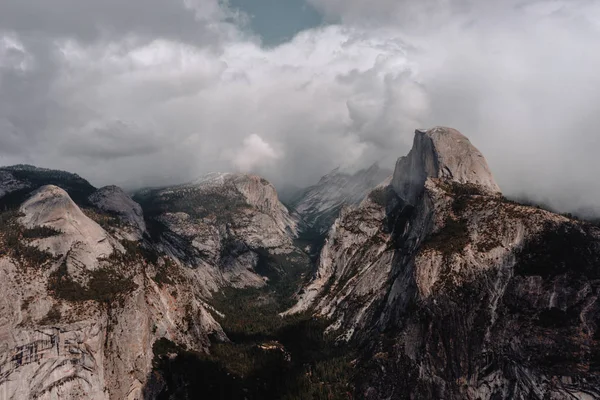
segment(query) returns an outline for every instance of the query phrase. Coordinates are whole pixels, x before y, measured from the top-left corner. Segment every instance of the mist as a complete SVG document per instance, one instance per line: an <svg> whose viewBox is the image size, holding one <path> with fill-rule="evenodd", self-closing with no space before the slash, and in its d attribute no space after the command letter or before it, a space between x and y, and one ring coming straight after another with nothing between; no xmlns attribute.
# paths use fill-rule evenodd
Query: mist
<svg viewBox="0 0 600 400"><path fill-rule="evenodd" d="M76 172L96 185L115 184L130 188L185 182L211 170L259 173L277 185L307 186L338 165L350 172L377 162L388 168L411 148L414 129L444 125L459 129L482 151L504 193L546 203L562 211L600 213L600 187L594 178L600 167L599 151L600 101L600 1L476 1L308 0L324 19L320 27L308 27L277 45L266 44L249 25L252 15L225 2L213 0L107 2L63 0L48 3L41 0L5 0L0 3L0 164L26 163Z"/></svg>

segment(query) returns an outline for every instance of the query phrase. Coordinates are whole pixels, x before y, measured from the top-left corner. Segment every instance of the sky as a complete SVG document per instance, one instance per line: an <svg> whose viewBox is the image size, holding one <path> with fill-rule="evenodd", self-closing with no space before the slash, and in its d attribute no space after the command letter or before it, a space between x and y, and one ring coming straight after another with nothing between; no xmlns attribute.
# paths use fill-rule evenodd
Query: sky
<svg viewBox="0 0 600 400"><path fill-rule="evenodd" d="M600 213L600 187L597 183L600 139L600 0L237 0L1 0L0 5L0 165L26 163L76 172L96 185L115 184L130 188L186 182L209 171L237 171L261 174L279 186L307 186L338 165L350 171L378 162L389 167L410 149L415 129L444 125L459 129L484 153L504 193L546 202L564 211L587 210Z"/></svg>

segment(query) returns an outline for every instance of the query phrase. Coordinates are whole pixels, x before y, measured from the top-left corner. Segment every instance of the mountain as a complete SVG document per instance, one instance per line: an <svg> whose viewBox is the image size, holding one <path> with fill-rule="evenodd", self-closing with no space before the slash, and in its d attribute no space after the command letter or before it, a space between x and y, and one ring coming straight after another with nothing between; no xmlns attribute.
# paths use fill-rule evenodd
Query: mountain
<svg viewBox="0 0 600 400"><path fill-rule="evenodd" d="M186 184L140 190L131 198L115 185L97 189L75 174L26 166L0 168L0 372L0 392L3 399L274 399L600 399L600 229L595 225L504 198L482 154L461 132L438 126L427 131L416 130L412 151L398 160L392 176L375 166L352 176L334 172L303 194L292 213L282 204L274 187L259 175L212 173ZM322 247L307 248L307 232L323 235Z"/></svg>
<svg viewBox="0 0 600 400"><path fill-rule="evenodd" d="M356 397L370 399L530 399L600 398L600 230L595 226L507 200L501 194L484 158L465 136L453 129L438 127L427 131L416 131L413 147L409 155L398 160L391 184L373 190L357 209L343 212L332 228L321 253L316 275L300 294L296 305L283 315L308 310L330 321L327 331L341 342L355 343L362 349L357 361Z"/></svg>
<svg viewBox="0 0 600 400"><path fill-rule="evenodd" d="M0 324L0 391L6 399L40 398L136 399L161 397L170 391L168 371L163 373L159 364L166 348L188 349L207 354L213 340L226 346L230 341L220 325L235 323L212 305L228 310L231 291L253 288L243 300L275 308L271 318L280 310L278 293L284 293L286 286L297 287L298 281L310 269L307 256L294 246L296 227L271 184L256 175L214 174L185 185L142 191L138 195L145 209L115 186L96 189L74 174L20 166L3 168L3 190L0 201L13 194L0 216Z"/></svg>
<svg viewBox="0 0 600 400"><path fill-rule="evenodd" d="M79 204L86 205L88 202L87 198L96 190L89 182L75 174L63 171L40 168L29 165L15 165L0 168L0 208L6 209L7 208L17 206L23 202L29 196L31 192L45 185L55 185L61 187L68 192L72 199Z"/></svg>
<svg viewBox="0 0 600 400"><path fill-rule="evenodd" d="M153 190L144 190L134 196L144 208L149 229L157 248L179 262L195 268L203 273L200 285L204 286L207 292L215 290L222 286L232 285L239 288L248 286L259 287L264 286L269 278L274 279L283 272L277 268L270 269L268 260L275 256L300 258L304 255L296 250L293 241L296 235L296 223L290 216L286 208L279 202L275 188L266 180L254 175L222 173L212 173L188 184Z"/></svg>
<svg viewBox="0 0 600 400"><path fill-rule="evenodd" d="M96 208L101 211L112 215L117 218L121 222L120 226L125 238L131 240L136 240L141 239L146 232L146 227L142 207L137 203L119 187L115 186L105 186L96 191L88 197L88 201Z"/></svg>
<svg viewBox="0 0 600 400"><path fill-rule="evenodd" d="M90 210L82 211L65 190L53 185L46 185L37 190L17 208L0 214L2 221L0 231L0 288L3 293L0 303L0 387L5 399L49 398L141 398L143 383L147 381L153 357L152 346L156 339L165 336L198 349L207 348L209 334L224 338L224 334L204 303L195 284L197 278L183 269L174 268L168 258L142 247L142 243L120 240L102 227L119 229L112 217Z"/></svg>
<svg viewBox="0 0 600 400"><path fill-rule="evenodd" d="M321 178L317 184L306 189L288 203L294 217L299 220L299 228L301 235L311 241L317 238L317 242L325 236L344 206L356 206L366 197L371 190L391 176L392 171L381 168L376 164L370 167L359 171L353 174L344 173L337 168Z"/></svg>

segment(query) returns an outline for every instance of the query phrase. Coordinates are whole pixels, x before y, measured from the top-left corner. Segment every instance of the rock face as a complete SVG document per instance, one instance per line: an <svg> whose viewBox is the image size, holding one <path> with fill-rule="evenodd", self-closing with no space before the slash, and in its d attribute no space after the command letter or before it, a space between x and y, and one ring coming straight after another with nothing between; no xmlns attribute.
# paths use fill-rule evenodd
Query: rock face
<svg viewBox="0 0 600 400"><path fill-rule="evenodd" d="M392 185L400 197L406 202L414 205L422 193L425 181L429 178L438 178L459 183L464 183L476 184L490 193L499 193L500 189L495 182L484 157L470 142L464 135L454 129L442 127L437 127L427 131L416 130L412 149L406 157L401 157L397 162L395 171L393 176Z"/></svg>
<svg viewBox="0 0 600 400"><path fill-rule="evenodd" d="M364 351L356 367L360 369L357 398L481 399L572 398L585 399L600 398L600 303L600 229L542 210L513 203L502 197L481 154L459 132L446 128L435 128L427 132L417 131L413 148L408 156L398 161L391 186L375 189L357 209L342 213L329 234L322 252L316 276L299 296L299 301L290 313L312 308L315 313L332 319L329 331L341 340L359 342Z"/></svg>
<svg viewBox="0 0 600 400"><path fill-rule="evenodd" d="M183 264L193 266L201 276L199 284L203 286L207 294L223 286L244 287L259 287L265 285L268 279L269 271L257 271L264 259L274 255L290 255L297 252L293 242L297 230L295 221L291 218L286 208L279 202L275 189L268 181L253 175L213 173L203 177L189 184L139 193L136 197L145 208L159 248Z"/></svg>
<svg viewBox="0 0 600 400"><path fill-rule="evenodd" d="M293 210L293 215L300 221L299 228L303 234L317 236L325 235L333 224L344 206L356 206L378 185L391 176L392 171L380 167L375 164L369 168L361 170L352 175L343 172L337 169L322 177L318 183L302 192L299 197L290 202L290 206Z"/></svg>
<svg viewBox="0 0 600 400"><path fill-rule="evenodd" d="M118 242L112 238L95 222L86 216L71 199L65 190L53 185L48 185L37 190L20 208L22 216L18 221L26 228L32 229L43 227L55 230L57 234L33 240L30 244L55 256L65 256L68 268L79 268L83 266L88 269L96 269L98 265L97 260L108 257L117 249L122 249Z"/></svg>
<svg viewBox="0 0 600 400"><path fill-rule="evenodd" d="M501 194L481 153L463 135L449 128L435 128L427 132L417 131L412 152L398 161L393 177L376 186L379 173L366 171L350 191L350 178L324 178L322 189L309 189L300 226L278 199L275 189L259 176L235 174L211 174L186 185L140 191L133 200L115 186L97 190L76 175L26 166L0 168L0 391L2 399L146 399L189 396L187 386L199 377L187 371L189 365L201 366L208 376L234 386L240 397L256 398L258 393L284 393L290 378L299 394L309 386L311 393L370 399L600 399L600 229L593 225L507 200ZM311 227L328 226L313 279L297 293L296 303L284 315L311 313L324 318L307 318L306 314L283 320L277 318L309 270L309 256L296 246L298 233L309 221L318 221ZM325 327L340 346L325 347L320 334ZM214 360L226 360L238 371L233 374ZM266 390L270 375L284 371L271 384L275 392ZM230 343L221 325L235 337L243 342ZM320 225L334 209L336 221ZM211 364L193 355L210 353ZM203 384L192 385L202 397ZM270 314L251 313L254 306ZM212 385L210 394L223 388ZM349 375L357 377L352 388Z"/></svg>
<svg viewBox="0 0 600 400"><path fill-rule="evenodd" d="M284 257L296 251L292 242L295 226L269 183L255 176L231 176L158 191L154 205L173 206L172 210L162 208L151 222L164 224L156 242L149 238L135 242L115 235L124 220L141 224L139 208L117 188L104 188L86 204L96 204L98 208L82 210L64 189L53 185L44 186L35 191L17 208L0 213L0 289L4 293L0 300L0 391L6 399L44 398L133 399L154 398L149 382L158 394L163 383L152 378L153 347L158 339L164 338L196 351L208 351L209 339L228 340L214 316L220 314L206 303L211 293L225 285L236 287L264 285L268 279L248 266L267 269L270 255ZM198 237L198 260L179 256L197 251L192 240L180 245L172 239L194 237ZM218 248L203 240L214 233ZM214 203L195 203L212 199Z"/></svg>
<svg viewBox="0 0 600 400"><path fill-rule="evenodd" d="M137 240L141 239L146 230L142 207L134 201L120 188L116 186L107 186L99 189L89 197L90 202L96 207L101 210L115 215L125 224L124 235L130 240Z"/></svg>

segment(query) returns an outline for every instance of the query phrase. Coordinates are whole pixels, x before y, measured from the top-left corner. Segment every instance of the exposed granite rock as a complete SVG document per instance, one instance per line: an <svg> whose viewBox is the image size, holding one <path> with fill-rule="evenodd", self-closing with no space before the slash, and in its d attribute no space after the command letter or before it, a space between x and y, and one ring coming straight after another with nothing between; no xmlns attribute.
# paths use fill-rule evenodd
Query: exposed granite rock
<svg viewBox="0 0 600 400"><path fill-rule="evenodd" d="M317 184L303 191L299 197L290 202L290 206L293 210L293 214L300 222L299 228L304 234L323 235L327 233L344 206L357 206L369 193L375 187L392 175L391 171L375 164L370 167L359 171L353 174L344 173L337 168L321 178Z"/></svg>
<svg viewBox="0 0 600 400"><path fill-rule="evenodd" d="M140 205L134 201L120 188L116 186L106 186L99 189L88 198L92 204L102 211L114 214L124 222L125 226L122 230L125 237L129 240L137 240L141 239L146 231L146 227L142 209Z"/></svg>
<svg viewBox="0 0 600 400"><path fill-rule="evenodd" d="M291 254L296 251L293 241L297 231L296 223L290 216L286 208L279 202L276 191L269 182L255 175L212 173L188 184L138 193L136 197L144 208L151 225L157 248L170 255L181 264L196 268L203 278L198 282L204 288L207 295L223 286L244 287L260 287L266 284L267 278L256 271L261 255L265 252L272 255Z"/></svg>
<svg viewBox="0 0 600 400"><path fill-rule="evenodd" d="M44 186L20 207L21 216L9 213L2 216L5 224L0 235L0 290L3 294L0 298L0 392L5 399L143 399L142 388L151 375L153 354L152 345L158 339L164 337L199 351L207 351L209 334L226 341L224 333L204 302L195 270L179 269L166 258L158 256L152 261L144 258L143 253L131 248L125 249L118 241L83 213L65 191L55 186ZM29 247L46 250L43 261L24 263L20 258L27 256ZM15 237L22 242L16 249L6 248Z"/></svg>
<svg viewBox="0 0 600 400"><path fill-rule="evenodd" d="M413 147L407 156L398 159L392 181L392 185L398 194L405 202L414 205L422 194L424 185L427 178L439 178L465 184L475 184L492 193L499 193L500 190L493 177L485 159L478 149L473 146L467 138L455 129L440 127L436 127L427 131L417 130L414 138Z"/></svg>
<svg viewBox="0 0 600 400"><path fill-rule="evenodd" d="M23 215L18 221L27 228L48 227L56 230L60 234L33 240L31 244L56 256L65 256L67 265L72 274L82 268L88 270L98 268L98 260L110 256L115 249L122 251L120 244L95 222L86 216L63 189L49 184L37 190L19 209Z"/></svg>
<svg viewBox="0 0 600 400"><path fill-rule="evenodd" d="M371 399L524 399L528 398L585 399L600 398L600 371L597 360L600 353L600 303L600 229L545 211L509 202L502 197L480 153L456 131L437 128L426 133L418 131L410 155L398 161L391 187L377 189L357 209L342 213L330 233L322 253L316 277L299 297L299 302L290 312L301 311L312 305L316 314L332 318L329 330L341 340L359 342L364 352L356 367L360 370L357 397Z"/></svg>

